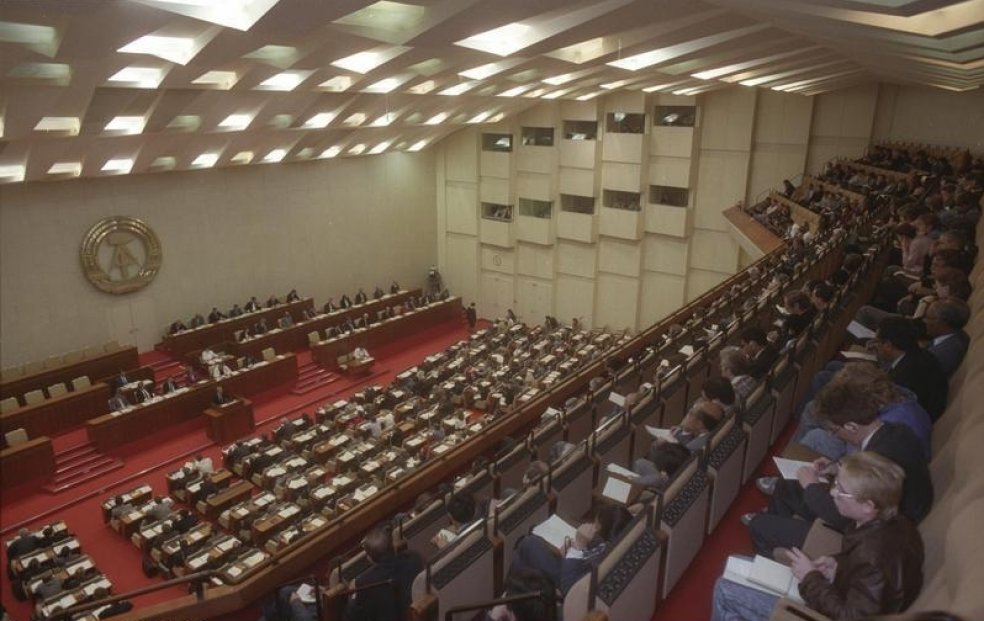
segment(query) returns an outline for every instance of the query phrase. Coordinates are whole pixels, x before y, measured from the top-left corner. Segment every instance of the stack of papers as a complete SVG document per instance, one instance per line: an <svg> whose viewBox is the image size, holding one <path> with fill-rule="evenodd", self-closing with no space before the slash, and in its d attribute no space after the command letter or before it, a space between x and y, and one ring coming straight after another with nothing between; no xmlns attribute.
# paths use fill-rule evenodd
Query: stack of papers
<svg viewBox="0 0 984 621"><path fill-rule="evenodd" d="M804 602L799 594L798 583L789 568L781 564L761 556L757 556L752 560L733 556L728 559L723 576L727 580L770 594L789 598L800 603Z"/></svg>
<svg viewBox="0 0 984 621"><path fill-rule="evenodd" d="M633 485L615 477L609 477L602 491L602 495L616 502L623 504L628 504Z"/></svg>
<svg viewBox="0 0 984 621"><path fill-rule="evenodd" d="M553 546L559 550L563 547L566 540L574 541L576 533L576 528L568 523L556 513L545 521L539 524L532 529L532 533L542 538Z"/></svg>
<svg viewBox="0 0 984 621"><path fill-rule="evenodd" d="M671 431L670 429L656 428L648 425L644 428L650 435L657 439L668 442L677 443L678 441Z"/></svg>
<svg viewBox="0 0 984 621"><path fill-rule="evenodd" d="M797 472L802 467L812 467L812 463L808 461L795 460L778 457L772 457L781 475L784 479L797 479Z"/></svg>

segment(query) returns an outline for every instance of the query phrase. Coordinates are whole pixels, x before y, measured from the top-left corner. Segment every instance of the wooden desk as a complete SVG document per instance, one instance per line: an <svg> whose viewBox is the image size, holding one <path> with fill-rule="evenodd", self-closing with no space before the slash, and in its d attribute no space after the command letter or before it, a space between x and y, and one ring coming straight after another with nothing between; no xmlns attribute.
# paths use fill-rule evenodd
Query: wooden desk
<svg viewBox="0 0 984 621"><path fill-rule="evenodd" d="M108 414L87 420L86 425L89 439L99 451L106 452L133 439L141 438L182 422L195 419L205 420L201 413L210 406L216 384L220 383L228 394L255 394L297 379L297 359L292 353L268 362L261 362L248 370L218 381L207 381L196 384L185 390L173 393L156 402L139 405L125 412Z"/></svg>
<svg viewBox="0 0 984 621"><path fill-rule="evenodd" d="M46 479L55 472L55 462L52 444L49 437L41 436L10 448L6 448L0 451L0 487L5 489L17 485Z"/></svg>
<svg viewBox="0 0 984 621"><path fill-rule="evenodd" d="M15 395L21 404L25 404L22 397L24 393L38 389L46 389L55 383L69 383L74 379L84 375L93 380L138 367L139 363L136 347L128 347L109 353L86 359L76 363L42 371L33 375L10 379L0 383L0 399Z"/></svg>
<svg viewBox="0 0 984 621"><path fill-rule="evenodd" d="M204 411L207 421L207 434L209 438L218 444L226 444L252 432L255 426L252 403L244 398L235 398L228 403L221 406L212 406Z"/></svg>
<svg viewBox="0 0 984 621"><path fill-rule="evenodd" d="M261 360L263 350L271 347L278 353L302 351L309 347L308 334L313 331L323 332L330 327L339 326L349 319L354 321L367 313L374 321L379 310L392 306L401 305L411 296L416 297L420 295L420 289L409 291L402 291L396 294L389 294L377 300L370 300L363 304L353 306L347 309L341 309L329 314L298 322L286 329L274 329L267 333L244 342L235 342L227 349L236 356L250 355ZM270 327L275 328L276 321Z"/></svg>
<svg viewBox="0 0 984 621"><path fill-rule="evenodd" d="M204 515L211 520L215 520L225 509L233 506L250 498L254 488L249 482L241 481L203 501L205 508Z"/></svg>
<svg viewBox="0 0 984 621"><path fill-rule="evenodd" d="M349 353L357 347L362 347L368 349L385 344L397 339L462 316L461 298L454 297L379 323L374 324L368 329L352 333L316 344L311 349L313 359L322 366L335 367L339 356Z"/></svg>
<svg viewBox="0 0 984 621"><path fill-rule="evenodd" d="M58 396L33 405L25 406L0 415L3 434L18 428L24 428L30 437L45 435L53 436L84 423L88 419L109 413L108 401L111 395L108 385L104 383L97 383L88 388Z"/></svg>
<svg viewBox="0 0 984 621"><path fill-rule="evenodd" d="M306 298L287 304L281 304L271 308L245 314L235 318L230 318L172 335L164 336L161 345L178 359L195 350L200 350L225 341L234 341L236 331L250 328L261 319L265 319L268 325L275 326L277 320L285 311L289 312L295 321L302 319L304 310L314 310L313 298Z"/></svg>

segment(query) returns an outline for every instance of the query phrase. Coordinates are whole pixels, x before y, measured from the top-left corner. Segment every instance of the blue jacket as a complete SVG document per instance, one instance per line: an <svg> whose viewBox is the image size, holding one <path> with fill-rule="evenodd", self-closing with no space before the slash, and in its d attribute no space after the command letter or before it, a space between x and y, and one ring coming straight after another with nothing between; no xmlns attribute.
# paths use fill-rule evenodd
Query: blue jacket
<svg viewBox="0 0 984 621"><path fill-rule="evenodd" d="M905 396L904 400L887 405L880 410L879 417L883 422L890 422L905 425L911 429L919 441L927 461L931 456L931 446L932 420L926 411L919 403L914 393L903 387L896 385L897 390Z"/></svg>

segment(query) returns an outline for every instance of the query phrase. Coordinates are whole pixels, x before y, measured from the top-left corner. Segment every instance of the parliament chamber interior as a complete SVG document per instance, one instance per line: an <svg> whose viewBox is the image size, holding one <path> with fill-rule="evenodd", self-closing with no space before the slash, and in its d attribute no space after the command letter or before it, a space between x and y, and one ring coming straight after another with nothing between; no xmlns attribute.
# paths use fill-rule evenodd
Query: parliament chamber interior
<svg viewBox="0 0 984 621"><path fill-rule="evenodd" d="M6 0L0 4L0 518L3 620L530 621L969 621L983 618L984 481L979 440L984 440L984 269L976 254L984 235L984 56L981 0L822 1L804 0L406 0Z"/></svg>

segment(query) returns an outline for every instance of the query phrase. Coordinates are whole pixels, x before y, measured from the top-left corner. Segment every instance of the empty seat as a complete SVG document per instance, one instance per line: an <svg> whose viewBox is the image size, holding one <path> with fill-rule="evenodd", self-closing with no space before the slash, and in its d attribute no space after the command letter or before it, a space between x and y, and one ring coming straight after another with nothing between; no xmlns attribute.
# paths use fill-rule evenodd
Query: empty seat
<svg viewBox="0 0 984 621"><path fill-rule="evenodd" d="M276 353L274 347L269 347L262 350L262 356L264 361L271 361L276 358Z"/></svg>
<svg viewBox="0 0 984 621"><path fill-rule="evenodd" d="M49 398L52 398L66 394L68 392L64 383L57 383L48 387L47 391Z"/></svg>
<svg viewBox="0 0 984 621"><path fill-rule="evenodd" d="M104 344L103 351L107 353L111 353L117 351L122 348L121 347L117 340L112 340Z"/></svg>
<svg viewBox="0 0 984 621"><path fill-rule="evenodd" d="M27 376L32 375L39 373L44 370L43 363L40 361L32 361L25 364L23 368L23 375Z"/></svg>
<svg viewBox="0 0 984 621"><path fill-rule="evenodd" d="M502 558L503 579L511 564L514 546L520 537L530 532L533 527L547 519L549 515L549 499L540 486L536 484L529 487L521 493L513 497L507 505L496 507L493 519L493 532L502 540L503 560Z"/></svg>
<svg viewBox="0 0 984 621"><path fill-rule="evenodd" d="M21 406L15 397L7 397L0 401L0 413L7 413Z"/></svg>
<svg viewBox="0 0 984 621"><path fill-rule="evenodd" d="M309 345L315 345L321 341L321 337L319 331L315 330L308 333L307 336Z"/></svg>
<svg viewBox="0 0 984 621"><path fill-rule="evenodd" d="M27 442L29 438L25 428L18 428L10 431L5 434L5 439L6 443L10 448Z"/></svg>
<svg viewBox="0 0 984 621"><path fill-rule="evenodd" d="M632 433L633 438L630 459L630 463L636 459L645 455L651 445L653 438L646 430L646 426L658 427L662 416L662 402L653 390L644 397L640 401L630 412L630 422L633 428Z"/></svg>
<svg viewBox="0 0 984 621"><path fill-rule="evenodd" d="M2 374L0 374L5 382L13 379L18 378L23 376L23 365L18 365L5 368L2 370Z"/></svg>
<svg viewBox="0 0 984 621"><path fill-rule="evenodd" d="M655 502L662 502L662 508L659 512L659 528L666 535L664 571L664 580L661 595L666 597L702 546L705 531L709 493L708 478L700 462L699 455L695 454L675 475L662 494Z"/></svg>
<svg viewBox="0 0 984 621"><path fill-rule="evenodd" d="M626 467L630 466L630 456L632 448L632 429L628 422L627 416L623 414L608 421L592 435L591 446L591 451L596 460L602 465L613 463Z"/></svg>
<svg viewBox="0 0 984 621"><path fill-rule="evenodd" d="M550 459L550 451L555 444L563 439L564 427L562 423L562 417L558 415L543 423L535 429L531 435L531 445L535 458L545 463L549 463Z"/></svg>
<svg viewBox="0 0 984 621"><path fill-rule="evenodd" d="M491 498L496 496L495 491L495 485L496 481L491 468L484 468L475 473L471 474L463 483L456 482L454 489L454 493L461 493L470 494L476 498Z"/></svg>
<svg viewBox="0 0 984 621"><path fill-rule="evenodd" d="M73 379L71 383L74 391L78 391L83 390L91 386L91 383L89 377L85 375Z"/></svg>
<svg viewBox="0 0 984 621"><path fill-rule="evenodd" d="M775 401L772 395L762 383L750 396L741 418L743 427L748 436L742 475L743 482L749 479L769 450Z"/></svg>
<svg viewBox="0 0 984 621"><path fill-rule="evenodd" d="M433 554L435 549L431 540L438 532L448 524L447 513L443 499L436 499L425 508L412 517L401 520L396 531L397 543L410 551L418 554L423 558L428 558Z"/></svg>
<svg viewBox="0 0 984 621"><path fill-rule="evenodd" d="M664 403L662 413L661 427L667 427L678 424L685 417L687 401L687 384L683 376L683 369L679 368L674 370L661 381L659 394Z"/></svg>
<svg viewBox="0 0 984 621"><path fill-rule="evenodd" d="M92 358L97 356L101 353L101 349L95 346L86 346L83 350L83 359L87 359Z"/></svg>
<svg viewBox="0 0 984 621"><path fill-rule="evenodd" d="M447 611L455 607L493 598L500 584L495 575L494 545L486 533L486 525L484 521L475 524L437 555L415 579L411 590L414 610L414 614L420 614L432 618L427 612L437 608L437 619L444 619Z"/></svg>
<svg viewBox="0 0 984 621"><path fill-rule="evenodd" d="M499 497L505 496L507 490L515 491L522 488L522 478L532 460L529 448L525 443L520 443L508 453L494 463L494 472L496 476L496 492Z"/></svg>
<svg viewBox="0 0 984 621"><path fill-rule="evenodd" d="M565 437L568 442L575 444L579 443L587 439L593 430L594 426L594 421L590 404L584 401L579 401L574 407L565 412L564 419L566 428Z"/></svg>
<svg viewBox="0 0 984 621"><path fill-rule="evenodd" d="M62 357L64 364L68 365L73 364L80 362L83 358L83 349L79 349L68 352Z"/></svg>
<svg viewBox="0 0 984 621"><path fill-rule="evenodd" d="M592 504L592 494L594 474L594 463L587 452L587 443L585 442L573 449L556 463L551 465L551 488L557 496L556 512L566 519L577 520L588 513Z"/></svg>
<svg viewBox="0 0 984 621"><path fill-rule="evenodd" d="M45 400L45 396L42 390L39 389L30 391L24 394L24 400L27 405L31 405L43 402Z"/></svg>
<svg viewBox="0 0 984 621"><path fill-rule="evenodd" d="M45 360L44 365L46 369L55 369L64 366L63 358L60 354L58 355L52 355L48 356Z"/></svg>
<svg viewBox="0 0 984 621"><path fill-rule="evenodd" d="M706 462L706 468L711 481L707 530L708 534L712 532L739 493L742 483L742 466L747 438L745 431L734 417L730 417L715 431L708 444Z"/></svg>
<svg viewBox="0 0 984 621"><path fill-rule="evenodd" d="M563 618L568 619L584 619L589 611L594 610L605 613L608 619L630 621L647 621L653 617L658 599L655 587L659 582L660 572L661 542L651 525L651 510L639 514L606 552L597 567L577 581L568 591L563 602Z"/></svg>

